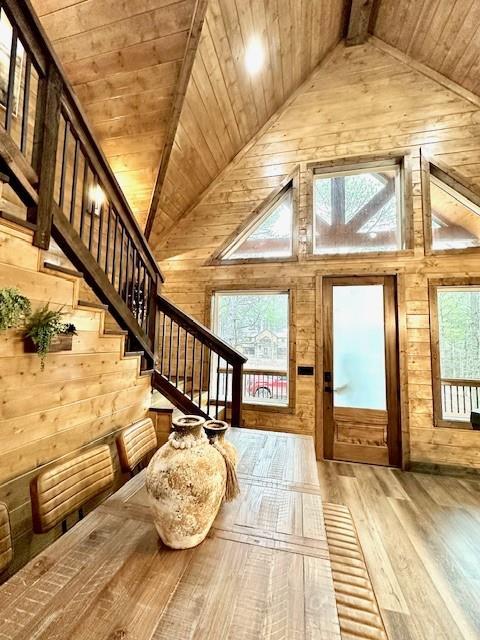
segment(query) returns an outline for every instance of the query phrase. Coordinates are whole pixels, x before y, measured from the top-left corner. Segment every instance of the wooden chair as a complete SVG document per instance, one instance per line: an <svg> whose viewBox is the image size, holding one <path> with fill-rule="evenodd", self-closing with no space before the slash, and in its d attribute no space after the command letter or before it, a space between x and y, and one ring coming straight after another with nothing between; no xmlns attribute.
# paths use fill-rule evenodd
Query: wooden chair
<svg viewBox="0 0 480 640"><path fill-rule="evenodd" d="M65 462L51 467L33 479L30 486L32 508L33 526L34 533L45 533L62 521L62 531L66 532L66 520L67 516L78 510L80 519L83 517L82 505L112 485L114 476L112 461L108 445L103 445L93 448Z"/></svg>
<svg viewBox="0 0 480 640"><path fill-rule="evenodd" d="M157 435L151 418L145 418L133 424L121 432L116 441L121 467L124 472L134 473L134 469L142 462L146 455L157 448Z"/></svg>
<svg viewBox="0 0 480 640"><path fill-rule="evenodd" d="M9 517L8 511L6 505L0 502L0 575L8 566L13 558L13 550Z"/></svg>

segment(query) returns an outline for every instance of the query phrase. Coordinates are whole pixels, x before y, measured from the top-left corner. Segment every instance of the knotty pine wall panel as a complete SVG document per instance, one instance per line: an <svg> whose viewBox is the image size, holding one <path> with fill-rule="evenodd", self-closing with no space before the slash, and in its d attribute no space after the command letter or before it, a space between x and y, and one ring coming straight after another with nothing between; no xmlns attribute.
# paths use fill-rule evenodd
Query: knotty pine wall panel
<svg viewBox="0 0 480 640"><path fill-rule="evenodd" d="M77 307L80 279L40 270L46 255L33 246L30 232L2 222L0 226L0 286L16 287L31 299L34 308L50 301L52 308L64 307L65 319L74 323L79 333L73 338L73 351L48 354L43 372L37 354L24 354L21 330L0 331L0 500L6 503L10 512L14 538L14 562L9 573L22 565L60 534L60 526L48 534L36 535L32 534L29 486L31 479L48 465L94 443L108 443L115 463L117 487L123 480L116 457L115 436L118 431L146 415L150 402L150 376L139 376L139 357L124 357L124 336L103 335L105 311ZM95 505L95 501L87 505L87 510ZM71 516L71 525L77 516Z"/></svg>
<svg viewBox="0 0 480 640"><path fill-rule="evenodd" d="M405 461L480 466L480 434L471 431L433 428L433 419L428 297L428 277L480 275L480 254L425 257L424 248L419 159L420 147L449 165L480 187L480 109L478 100L468 98L391 55L372 41L365 45L348 49L339 45L329 60L318 68L248 149L237 157L208 189L199 203L176 224L174 231L154 247L166 276L164 293L201 321L207 319L208 291L240 284L246 288L294 287L296 292L296 325L293 334L296 344L296 364L316 365L316 320L321 321L321 309L316 319L316 281L320 275L349 274L398 274L403 444ZM408 255L311 260L307 258L305 236L309 216L305 185L308 162L332 160L366 154L388 154L406 150L412 155L414 249ZM263 200L298 165L300 166L299 227L300 251L299 261L272 264L207 266L209 259L237 227L241 225ZM316 396L320 388L313 379L297 377L295 410L289 414L273 411L245 411L246 425L313 434L317 431L317 445L321 440L321 417L316 415ZM317 370L317 383L321 381L321 371Z"/></svg>

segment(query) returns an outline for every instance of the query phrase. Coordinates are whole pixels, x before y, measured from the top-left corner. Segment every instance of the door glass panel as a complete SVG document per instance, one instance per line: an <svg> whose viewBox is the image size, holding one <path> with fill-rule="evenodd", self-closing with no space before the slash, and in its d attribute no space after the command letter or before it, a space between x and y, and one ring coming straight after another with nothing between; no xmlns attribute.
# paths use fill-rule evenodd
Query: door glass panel
<svg viewBox="0 0 480 640"><path fill-rule="evenodd" d="M386 410L385 336L384 327L384 298L383 285L333 286L333 353L334 387L334 406L341 407Z"/></svg>

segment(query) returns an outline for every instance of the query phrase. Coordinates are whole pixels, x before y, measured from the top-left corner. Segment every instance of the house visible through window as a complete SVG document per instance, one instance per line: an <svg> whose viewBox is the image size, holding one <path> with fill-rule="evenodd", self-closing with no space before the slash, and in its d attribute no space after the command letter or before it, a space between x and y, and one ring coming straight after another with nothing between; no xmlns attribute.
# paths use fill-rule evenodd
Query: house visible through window
<svg viewBox="0 0 480 640"><path fill-rule="evenodd" d="M438 178L431 174L430 181L431 221L432 227L432 250L443 250L476 247L480 247L480 208L472 202Z"/></svg>
<svg viewBox="0 0 480 640"><path fill-rule="evenodd" d="M213 330L224 340L247 357L248 361L244 366L243 389L243 402L280 405L288 405L289 369L289 292L256 291L236 292L216 292L213 298ZM220 371L221 375L226 378L226 371Z"/></svg>
<svg viewBox="0 0 480 640"><path fill-rule="evenodd" d="M400 189L400 168L397 164L366 170L356 170L331 173L314 173L313 184L314 238L313 249L315 254L328 254L387 251L397 251L405 248Z"/></svg>
<svg viewBox="0 0 480 640"><path fill-rule="evenodd" d="M437 315L439 343L439 365L441 409L441 419L449 421L469 421L471 412L480 407L480 287L438 287L436 291L437 295Z"/></svg>
<svg viewBox="0 0 480 640"><path fill-rule="evenodd" d="M287 258L292 256L293 246L293 219L292 190L289 188L280 194L278 199L251 225L223 253L222 260L256 259Z"/></svg>

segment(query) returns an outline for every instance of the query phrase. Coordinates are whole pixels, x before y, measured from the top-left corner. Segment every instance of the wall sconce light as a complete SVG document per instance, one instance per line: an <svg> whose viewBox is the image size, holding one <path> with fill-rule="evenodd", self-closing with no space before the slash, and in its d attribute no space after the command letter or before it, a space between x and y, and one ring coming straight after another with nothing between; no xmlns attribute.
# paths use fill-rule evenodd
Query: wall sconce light
<svg viewBox="0 0 480 640"><path fill-rule="evenodd" d="M103 205L105 201L105 195L103 190L98 183L93 185L92 185L90 189L90 193L91 209L94 215L100 216L100 212Z"/></svg>

